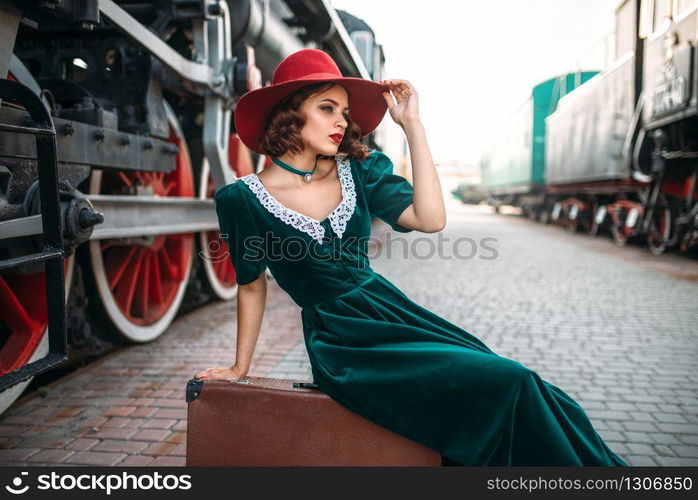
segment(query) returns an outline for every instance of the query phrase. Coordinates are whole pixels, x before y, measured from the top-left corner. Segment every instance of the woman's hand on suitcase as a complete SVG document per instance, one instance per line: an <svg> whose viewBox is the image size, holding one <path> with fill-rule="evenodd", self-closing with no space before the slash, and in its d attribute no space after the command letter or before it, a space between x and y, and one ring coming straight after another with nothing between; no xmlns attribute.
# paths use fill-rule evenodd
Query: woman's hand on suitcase
<svg viewBox="0 0 698 500"><path fill-rule="evenodd" d="M198 373L194 377L209 380L217 379L224 380L239 380L245 377L247 371L237 365L233 365L232 367L214 367Z"/></svg>

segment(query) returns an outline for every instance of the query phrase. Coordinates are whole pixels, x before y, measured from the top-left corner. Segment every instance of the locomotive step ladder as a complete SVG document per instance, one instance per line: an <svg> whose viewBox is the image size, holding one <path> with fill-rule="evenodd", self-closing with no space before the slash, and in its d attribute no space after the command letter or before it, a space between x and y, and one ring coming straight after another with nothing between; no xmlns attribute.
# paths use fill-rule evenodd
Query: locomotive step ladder
<svg viewBox="0 0 698 500"><path fill-rule="evenodd" d="M49 351L46 356L0 377L0 392L50 369L67 360L67 345L63 233L58 185L58 177L56 131L50 114L40 97L27 87L17 82L0 78L0 100L7 99L23 105L31 120L25 125L0 124L0 131L34 135L36 139L36 143L43 238L43 251L18 257L0 260L0 275L8 269L44 261L49 335ZM0 242L9 237L0 233Z"/></svg>

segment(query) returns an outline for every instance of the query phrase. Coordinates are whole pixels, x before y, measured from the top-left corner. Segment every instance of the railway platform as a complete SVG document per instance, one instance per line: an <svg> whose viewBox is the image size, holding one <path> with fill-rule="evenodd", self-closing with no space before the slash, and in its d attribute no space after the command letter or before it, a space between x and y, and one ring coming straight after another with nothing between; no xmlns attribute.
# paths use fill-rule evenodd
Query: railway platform
<svg viewBox="0 0 698 500"><path fill-rule="evenodd" d="M652 256L644 248L616 248L609 236L592 238L504 213L495 214L485 207L464 206L450 200L447 228L441 233L397 235L380 228L374 233L381 241L372 257L373 269L389 278L412 299L478 336L498 354L519 360L570 394L582 405L609 446L631 465L698 465L698 330L698 263L679 255ZM186 428L185 384L192 375L204 368L233 362L235 345L235 302L216 302L175 320L169 331L155 342L120 349L17 402L0 417L0 463L6 465L39 465L176 466L185 464ZM271 279L266 311L250 375L310 379L310 369L302 338L299 309ZM476 252L471 258L428 257L429 248L452 252L454 239L462 237L461 256L470 254L468 240L476 242ZM403 246L387 239L403 238L413 249L403 257ZM439 235L450 240L437 246Z"/></svg>

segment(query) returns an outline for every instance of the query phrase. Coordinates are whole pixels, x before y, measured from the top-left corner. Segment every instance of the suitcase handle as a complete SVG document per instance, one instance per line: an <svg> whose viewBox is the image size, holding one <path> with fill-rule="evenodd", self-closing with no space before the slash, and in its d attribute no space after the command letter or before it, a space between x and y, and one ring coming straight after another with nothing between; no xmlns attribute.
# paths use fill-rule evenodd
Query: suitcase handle
<svg viewBox="0 0 698 500"><path fill-rule="evenodd" d="M318 385L314 383L304 382L294 382L293 385L294 388L304 388L319 389Z"/></svg>

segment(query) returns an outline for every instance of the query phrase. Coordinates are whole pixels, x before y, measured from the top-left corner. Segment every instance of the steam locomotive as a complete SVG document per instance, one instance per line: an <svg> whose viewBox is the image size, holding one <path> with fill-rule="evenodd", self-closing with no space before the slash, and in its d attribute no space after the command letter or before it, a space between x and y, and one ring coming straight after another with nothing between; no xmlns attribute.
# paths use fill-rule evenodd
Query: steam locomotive
<svg viewBox="0 0 698 500"><path fill-rule="evenodd" d="M212 299L232 300L238 290L226 243L220 238L212 197L215 190L267 165L269 160L248 150L236 136L231 114L240 95L269 82L278 63L290 53L309 47L328 51L344 75L381 81L386 58L370 27L360 19L332 7L328 0L0 0L0 245L0 413L13 403L35 376L56 366L76 363L100 355L121 342L150 342L164 333L175 317ZM382 149L385 132L381 127L364 140L371 148Z"/></svg>
<svg viewBox="0 0 698 500"><path fill-rule="evenodd" d="M523 146L507 150L491 149L483 154L482 165L485 193L490 204L498 207L504 204L519 206L528 217L547 223L553 221L574 232L580 231L593 236L606 229L620 247L632 240L643 240L655 255L675 247L685 252L698 246L698 65L697 45L698 3L694 0L624 0L618 3L615 13L615 61L608 69L589 78L579 73L580 85L566 86L571 90L561 97L534 134L529 130L508 128L500 134Z"/></svg>

